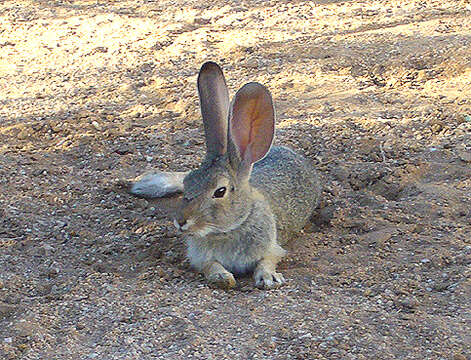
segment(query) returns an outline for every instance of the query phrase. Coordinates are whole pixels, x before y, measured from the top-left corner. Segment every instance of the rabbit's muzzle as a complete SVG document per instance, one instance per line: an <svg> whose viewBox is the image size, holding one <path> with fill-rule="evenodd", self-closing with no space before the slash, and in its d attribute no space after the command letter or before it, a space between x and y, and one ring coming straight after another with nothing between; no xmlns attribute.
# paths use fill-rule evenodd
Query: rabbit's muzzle
<svg viewBox="0 0 471 360"><path fill-rule="evenodd" d="M181 217L176 217L178 218L174 219L175 223L175 226L180 229L186 225L187 223L188 222L184 219L179 218Z"/></svg>
<svg viewBox="0 0 471 360"><path fill-rule="evenodd" d="M194 225L194 222L191 220L186 221L186 220L179 222L178 218L175 218L174 221L174 225L177 229L181 231L185 231L189 229L190 227L190 226Z"/></svg>
<svg viewBox="0 0 471 360"><path fill-rule="evenodd" d="M190 222L185 218L181 212L178 212L174 220L174 225L177 229L181 231L185 231L189 228L191 221Z"/></svg>
<svg viewBox="0 0 471 360"><path fill-rule="evenodd" d="M192 215L198 206L195 202L189 202L183 199L181 204L177 212L174 220L174 224L177 229L181 231L186 231L190 229L195 223Z"/></svg>

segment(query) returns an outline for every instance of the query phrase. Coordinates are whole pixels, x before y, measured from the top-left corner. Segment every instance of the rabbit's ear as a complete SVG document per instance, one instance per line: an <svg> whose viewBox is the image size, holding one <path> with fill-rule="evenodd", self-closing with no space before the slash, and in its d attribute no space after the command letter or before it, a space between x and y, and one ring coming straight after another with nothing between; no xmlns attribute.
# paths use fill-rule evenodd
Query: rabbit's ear
<svg viewBox="0 0 471 360"><path fill-rule="evenodd" d="M207 151L207 155L211 157L225 154L227 149L227 126L229 106L229 98L228 91L223 73L220 67L215 62L206 62L201 67L198 78L198 90L206 140Z"/></svg>
<svg viewBox="0 0 471 360"><path fill-rule="evenodd" d="M267 154L273 142L275 125L275 113L271 95L267 88L257 82L253 82L245 85L237 92L233 100L231 107L229 123L229 141L230 145L229 152L230 161L236 168L237 172L244 172L244 169L250 173L251 165L260 160Z"/></svg>

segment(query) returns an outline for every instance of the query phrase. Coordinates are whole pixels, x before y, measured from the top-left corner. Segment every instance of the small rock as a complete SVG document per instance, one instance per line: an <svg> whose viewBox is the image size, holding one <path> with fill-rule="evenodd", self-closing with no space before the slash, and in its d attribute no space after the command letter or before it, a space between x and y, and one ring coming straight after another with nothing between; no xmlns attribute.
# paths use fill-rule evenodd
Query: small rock
<svg viewBox="0 0 471 360"><path fill-rule="evenodd" d="M439 282L433 285L433 290L439 292L446 291L449 287L451 285L449 281L441 281L443 282Z"/></svg>
<svg viewBox="0 0 471 360"><path fill-rule="evenodd" d="M333 168L331 172L334 177L339 181L344 182L348 179L349 173L347 168L343 166L340 165L334 168Z"/></svg>
<svg viewBox="0 0 471 360"><path fill-rule="evenodd" d="M0 320L3 319L10 317L17 309L17 306L1 302L0 303Z"/></svg>
<svg viewBox="0 0 471 360"><path fill-rule="evenodd" d="M106 53L108 52L108 48L103 46L97 46L99 47L95 47L92 51L92 54L99 53Z"/></svg>
<svg viewBox="0 0 471 360"><path fill-rule="evenodd" d="M17 138L20 140L24 140L28 138L29 136L29 132L25 129L22 130L18 133Z"/></svg>
<svg viewBox="0 0 471 360"><path fill-rule="evenodd" d="M415 224L415 225L412 230L412 232L417 233L422 233L424 230L424 225L422 224Z"/></svg>
<svg viewBox="0 0 471 360"><path fill-rule="evenodd" d="M42 247L46 252L55 252L55 248L52 246L48 244L43 244Z"/></svg>
<svg viewBox="0 0 471 360"><path fill-rule="evenodd" d="M408 321L413 319L414 318L414 314L412 313L407 313L403 312L402 314L401 312L400 318L403 320Z"/></svg>
<svg viewBox="0 0 471 360"><path fill-rule="evenodd" d="M122 145L120 146L114 150L114 152L120 155L124 155L132 153L132 151L129 146L125 145Z"/></svg>
<svg viewBox="0 0 471 360"><path fill-rule="evenodd" d="M254 69L258 68L259 64L257 59L255 58L250 58L246 60L245 67L249 68L253 68Z"/></svg>
<svg viewBox="0 0 471 360"><path fill-rule="evenodd" d="M19 350L23 352L27 350L28 348L28 344L24 343L20 344L18 344L17 347Z"/></svg>
<svg viewBox="0 0 471 360"><path fill-rule="evenodd" d="M442 129L442 125L437 123L435 125L434 123L431 127L433 133L439 133Z"/></svg>
<svg viewBox="0 0 471 360"><path fill-rule="evenodd" d="M41 283L37 285L37 289L36 289L39 296L45 296L51 293L53 285L53 284L49 282L41 282ZM43 275L45 276L49 276L48 272Z"/></svg>
<svg viewBox="0 0 471 360"><path fill-rule="evenodd" d="M316 209L312 215L310 219L310 222L318 227L324 226L330 224L331 221L333 217L335 210L335 206L328 206L321 209ZM316 229L314 229L308 225L307 230L309 233L311 229L313 231Z"/></svg>
<svg viewBox="0 0 471 360"><path fill-rule="evenodd" d="M45 169L38 169L34 170L32 174L33 174L34 177L37 177L43 175L47 175L47 170Z"/></svg>
<svg viewBox="0 0 471 360"><path fill-rule="evenodd" d="M407 309L413 309L417 307L418 306L418 302L416 299L408 297L406 297L398 302L398 304Z"/></svg>
<svg viewBox="0 0 471 360"><path fill-rule="evenodd" d="M208 18L196 17L193 19L193 23L199 25L206 25L210 23L211 22L211 18Z"/></svg>
<svg viewBox="0 0 471 360"><path fill-rule="evenodd" d="M59 269L57 268L53 268L49 269L49 270L47 274L48 278L53 278L57 277L57 276L59 273Z"/></svg>
<svg viewBox="0 0 471 360"><path fill-rule="evenodd" d="M388 200L392 200L394 201L398 199L401 195L401 191L403 190L403 186L399 184L393 183L388 183L382 180L379 181L372 185L370 189L376 194L381 196Z"/></svg>
<svg viewBox="0 0 471 360"><path fill-rule="evenodd" d="M471 151L461 150L459 150L458 153L459 158L463 161L469 163L471 163Z"/></svg>
<svg viewBox="0 0 471 360"><path fill-rule="evenodd" d="M385 228L378 230L369 232L363 236L365 242L370 245L375 245L375 244L379 247L383 247L387 241L388 241L394 236L396 232L396 228Z"/></svg>
<svg viewBox="0 0 471 360"><path fill-rule="evenodd" d="M96 121L92 121L92 125L96 130L101 131L102 129L101 125Z"/></svg>
<svg viewBox="0 0 471 360"><path fill-rule="evenodd" d="M425 70L419 70L417 73L417 75L416 80L418 81L422 81L427 80L427 74Z"/></svg>

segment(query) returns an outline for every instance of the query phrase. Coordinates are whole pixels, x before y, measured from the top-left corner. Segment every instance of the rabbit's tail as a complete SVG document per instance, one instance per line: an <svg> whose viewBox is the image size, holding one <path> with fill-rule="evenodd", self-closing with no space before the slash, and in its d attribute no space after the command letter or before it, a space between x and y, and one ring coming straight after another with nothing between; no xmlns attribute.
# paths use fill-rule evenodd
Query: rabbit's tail
<svg viewBox="0 0 471 360"><path fill-rule="evenodd" d="M169 196L183 192L183 180L187 173L185 172L160 172L149 173L127 182L128 192L135 196L147 198L156 198Z"/></svg>

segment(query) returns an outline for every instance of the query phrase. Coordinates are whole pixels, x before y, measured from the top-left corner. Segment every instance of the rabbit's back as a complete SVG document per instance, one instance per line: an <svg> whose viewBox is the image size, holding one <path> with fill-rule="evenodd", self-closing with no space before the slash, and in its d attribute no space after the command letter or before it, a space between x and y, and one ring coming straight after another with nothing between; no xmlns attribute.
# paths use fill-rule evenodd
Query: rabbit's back
<svg viewBox="0 0 471 360"><path fill-rule="evenodd" d="M251 185L261 191L270 204L272 210L276 218L278 237L278 242L282 244L286 243L292 234L302 229L306 224L318 203L321 192L318 175L314 167L307 159L288 148L284 147L273 147L264 159L254 164L252 175L250 181Z"/></svg>

